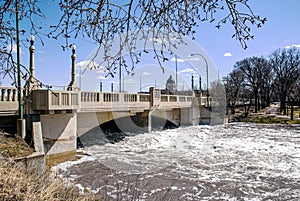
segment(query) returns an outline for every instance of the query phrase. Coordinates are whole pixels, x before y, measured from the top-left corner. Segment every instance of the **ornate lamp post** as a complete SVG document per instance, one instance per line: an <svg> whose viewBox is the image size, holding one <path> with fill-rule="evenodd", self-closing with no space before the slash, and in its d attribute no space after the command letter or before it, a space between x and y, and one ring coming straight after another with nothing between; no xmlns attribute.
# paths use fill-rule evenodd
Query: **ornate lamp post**
<svg viewBox="0 0 300 201"><path fill-rule="evenodd" d="M34 51L35 53L34 40L35 38L32 34L30 37L30 45L29 49L30 55L29 68L30 76L29 80L30 84L30 90L35 89L39 88L38 87L38 85L35 78L35 74L34 59Z"/></svg>
<svg viewBox="0 0 300 201"><path fill-rule="evenodd" d="M71 81L68 88L70 89L68 90L75 90L77 88L76 79L76 46L74 45L72 45L72 57L71 55L72 62L71 77Z"/></svg>
<svg viewBox="0 0 300 201"><path fill-rule="evenodd" d="M206 78L207 88L206 86L207 90L207 105L209 108L209 95L208 82L209 84L208 75L208 63L205 57L202 55L198 53L194 53L196 54L190 54L190 56L199 56L204 59L206 66Z"/></svg>

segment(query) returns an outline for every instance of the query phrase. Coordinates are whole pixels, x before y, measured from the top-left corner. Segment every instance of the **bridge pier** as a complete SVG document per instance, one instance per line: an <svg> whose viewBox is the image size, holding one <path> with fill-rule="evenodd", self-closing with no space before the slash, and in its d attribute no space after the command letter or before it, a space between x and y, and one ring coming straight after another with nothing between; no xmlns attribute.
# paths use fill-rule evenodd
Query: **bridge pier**
<svg viewBox="0 0 300 201"><path fill-rule="evenodd" d="M201 113L199 107L193 107L189 108L182 108L181 111L180 117L180 121L182 125L199 125L201 117Z"/></svg>
<svg viewBox="0 0 300 201"><path fill-rule="evenodd" d="M59 162L76 158L76 154L77 144L76 140L77 134L77 113L73 112L72 113L58 114L46 114L40 115L40 119L42 135L44 140L44 146L46 158L47 165L52 165Z"/></svg>

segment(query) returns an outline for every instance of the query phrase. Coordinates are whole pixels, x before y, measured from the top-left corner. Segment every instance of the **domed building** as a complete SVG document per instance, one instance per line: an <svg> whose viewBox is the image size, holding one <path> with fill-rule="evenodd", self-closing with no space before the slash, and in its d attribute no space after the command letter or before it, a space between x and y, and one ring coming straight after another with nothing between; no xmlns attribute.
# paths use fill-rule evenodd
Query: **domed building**
<svg viewBox="0 0 300 201"><path fill-rule="evenodd" d="M171 74L166 83L166 89L170 94L174 94L176 89L176 85L175 81L172 77L172 76Z"/></svg>

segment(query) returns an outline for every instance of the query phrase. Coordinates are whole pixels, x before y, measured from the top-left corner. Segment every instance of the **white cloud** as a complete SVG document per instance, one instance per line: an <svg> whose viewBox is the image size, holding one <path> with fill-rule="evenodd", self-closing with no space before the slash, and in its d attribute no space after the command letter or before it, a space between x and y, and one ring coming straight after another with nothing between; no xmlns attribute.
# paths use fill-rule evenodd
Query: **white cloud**
<svg viewBox="0 0 300 201"><path fill-rule="evenodd" d="M197 72L193 69L191 68L188 68L184 69L178 72L183 73L195 73Z"/></svg>
<svg viewBox="0 0 300 201"><path fill-rule="evenodd" d="M134 84L138 83L138 81L134 79L126 79L125 78L124 83L129 84Z"/></svg>
<svg viewBox="0 0 300 201"><path fill-rule="evenodd" d="M179 63L183 63L191 61L201 61L204 59L200 57L202 56L200 56L196 54L195 55L191 56L193 55L189 55L187 58L181 59L182 58L177 58L177 62ZM176 60L174 56L171 60L172 62L176 62Z"/></svg>
<svg viewBox="0 0 300 201"><path fill-rule="evenodd" d="M284 47L287 49L295 47L296 48L300 48L300 44L295 44L286 46Z"/></svg>
<svg viewBox="0 0 300 201"><path fill-rule="evenodd" d="M161 43L172 42L177 42L180 40L178 38L174 37L170 37L167 39L166 39L162 37L151 37L153 38L149 38L149 40L157 43Z"/></svg>
<svg viewBox="0 0 300 201"><path fill-rule="evenodd" d="M183 63L186 62L186 61L180 58L177 58L177 62L179 63ZM176 62L176 60L174 56L171 60L171 61Z"/></svg>
<svg viewBox="0 0 300 201"><path fill-rule="evenodd" d="M80 74L81 73L77 73L76 76L77 77L79 78L80 77L82 78L86 76L83 74L80 76Z"/></svg>
<svg viewBox="0 0 300 201"><path fill-rule="evenodd" d="M142 75L147 76L152 75L152 73L148 72L143 72Z"/></svg>
<svg viewBox="0 0 300 201"><path fill-rule="evenodd" d="M101 71L103 72L104 67L100 65L94 61L88 60L83 60L85 61L81 61L76 64L76 67L79 68L83 69L87 68L91 69L95 69L95 68L99 70L103 70Z"/></svg>
<svg viewBox="0 0 300 201"><path fill-rule="evenodd" d="M45 51L39 50L38 49L37 53L43 54L47 53Z"/></svg>
<svg viewBox="0 0 300 201"><path fill-rule="evenodd" d="M101 65L100 70L99 68L96 72L96 74L101 74L105 72L104 66L103 68Z"/></svg>
<svg viewBox="0 0 300 201"><path fill-rule="evenodd" d="M182 63L192 61L192 62L194 61L198 62L196 61L201 61L204 59L200 57L202 56L196 55L192 55L194 56L189 55L188 58L182 59L181 58L177 59L177 62ZM174 61L175 63L175 57L170 60L173 61Z"/></svg>
<svg viewBox="0 0 300 201"><path fill-rule="evenodd" d="M101 75L96 77L98 78L96 79L101 80L107 80L109 78Z"/></svg>
<svg viewBox="0 0 300 201"><path fill-rule="evenodd" d="M13 53L17 53L17 45L15 44L11 44L13 45L8 45L6 48L6 49L9 53L11 51ZM21 51L21 48L20 49Z"/></svg>
<svg viewBox="0 0 300 201"><path fill-rule="evenodd" d="M224 57L232 57L232 53L230 52L225 52L224 55Z"/></svg>
<svg viewBox="0 0 300 201"><path fill-rule="evenodd" d="M203 58L205 58L205 60L208 60L208 57L204 55L200 54L199 55L197 54L192 54L190 55L189 55L187 59L184 60L187 61L203 61Z"/></svg>

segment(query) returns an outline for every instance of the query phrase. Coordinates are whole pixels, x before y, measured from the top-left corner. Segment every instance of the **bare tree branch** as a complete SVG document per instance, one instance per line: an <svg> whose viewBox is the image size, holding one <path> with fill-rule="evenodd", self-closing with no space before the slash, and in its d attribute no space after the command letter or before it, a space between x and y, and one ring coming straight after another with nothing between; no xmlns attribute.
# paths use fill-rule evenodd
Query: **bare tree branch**
<svg viewBox="0 0 300 201"><path fill-rule="evenodd" d="M48 34L41 29L45 26L37 23L37 18L44 19L45 17L40 7L40 2L37 0L25 0L19 2L20 8L20 21L29 21L30 27L26 30L21 30L21 38L25 41L24 37L29 33L35 35L43 42L43 37L46 36L55 39L64 38L65 42L62 47L65 49L69 47L73 39L80 38L87 38L95 42L104 53L103 59L107 60L107 71L110 75L114 73L111 68L116 59L120 57L122 49L126 49L133 63L133 68L127 70L129 72L133 70L135 61L139 61L139 55L135 53L137 41L142 39L137 36L141 36L144 41L152 40L153 47L157 61L162 66L162 62L166 60L164 53L166 51L172 53L177 47L179 43L184 43L183 36L190 36L195 39L196 28L201 21L211 23L218 28L229 22L233 27L233 35L241 44L243 48L247 48L246 42L253 37L250 32L252 27L259 27L267 20L254 14L247 0L139 0L128 0L121 3L117 3L111 0L60 0L58 4L61 11L61 15L56 23L50 26L51 30ZM16 42L13 18L15 11L13 0L5 0L0 2L1 9L0 12L0 61L6 74L14 79L15 67L13 52L7 48L12 47ZM119 51L112 51L113 45L116 40L122 34L119 46ZM153 33L150 34L143 30L153 30ZM154 40L161 41L159 45ZM52 1L54 5L58 1ZM173 38L169 37L171 32Z"/></svg>

